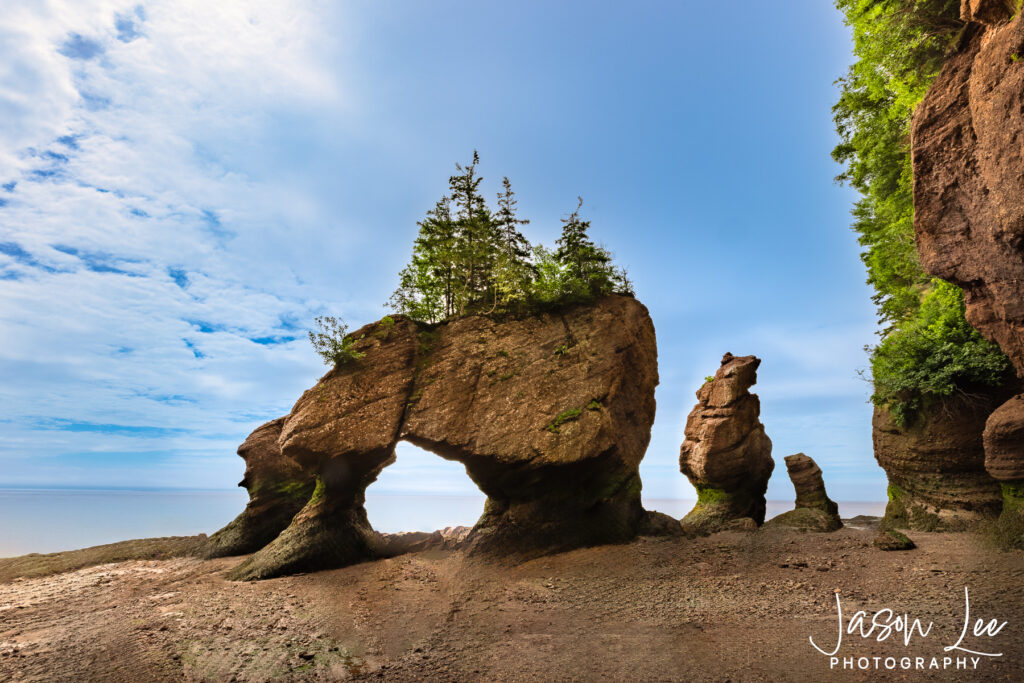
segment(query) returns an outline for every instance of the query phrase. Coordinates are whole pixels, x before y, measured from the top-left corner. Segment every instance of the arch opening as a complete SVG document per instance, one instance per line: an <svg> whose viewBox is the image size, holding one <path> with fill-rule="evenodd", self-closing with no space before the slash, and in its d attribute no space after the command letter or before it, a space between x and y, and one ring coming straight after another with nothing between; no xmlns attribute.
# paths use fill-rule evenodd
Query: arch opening
<svg viewBox="0 0 1024 683"><path fill-rule="evenodd" d="M449 527L465 526L472 527L482 515L486 497L469 477L461 463L450 461L405 441L400 441L396 447L396 461L384 469L373 484L367 488L365 506L369 522L375 531L383 533L416 532L431 532Z"/></svg>

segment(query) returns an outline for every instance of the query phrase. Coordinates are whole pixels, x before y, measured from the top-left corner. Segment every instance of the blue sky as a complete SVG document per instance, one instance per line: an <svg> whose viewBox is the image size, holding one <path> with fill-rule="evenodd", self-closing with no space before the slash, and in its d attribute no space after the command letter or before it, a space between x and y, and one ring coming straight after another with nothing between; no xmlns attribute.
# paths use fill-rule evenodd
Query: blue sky
<svg viewBox="0 0 1024 683"><path fill-rule="evenodd" d="M0 406L0 485L232 487L244 468L233 450L257 424L282 414L324 370L303 335L315 314L340 314L355 327L378 318L408 256L417 221L443 192L455 164L479 149L488 194L508 174L519 197L529 239L550 244L580 194L594 234L627 268L658 329L660 376L657 419L642 473L648 498L693 496L676 463L684 421L698 386L726 350L763 358L757 390L777 463L768 498L792 498L781 456L802 450L817 459L837 500L883 500L885 479L871 455L869 387L855 372L867 364L862 347L874 341L874 315L848 216L853 192L833 183L831 104L851 56L847 31L829 2L705 3L124 2L21 2L0 17ZM474 491L458 466L405 448L371 491Z"/></svg>

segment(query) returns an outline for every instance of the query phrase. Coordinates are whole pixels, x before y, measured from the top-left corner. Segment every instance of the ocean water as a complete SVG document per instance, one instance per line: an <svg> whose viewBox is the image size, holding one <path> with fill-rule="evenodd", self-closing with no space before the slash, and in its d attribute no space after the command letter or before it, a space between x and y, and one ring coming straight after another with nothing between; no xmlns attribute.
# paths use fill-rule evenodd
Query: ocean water
<svg viewBox="0 0 1024 683"><path fill-rule="evenodd" d="M244 490L190 491L174 490L0 489L0 557L69 550L136 538L212 533L234 518L245 506L248 497ZM472 526L483 511L483 495L391 494L368 494L366 506L371 525L381 532L426 531L461 525ZM693 500L650 499L644 501L645 507L680 518L692 508ZM839 502L841 516L882 515L885 502ZM792 508L791 501L769 501L767 516L771 517Z"/></svg>

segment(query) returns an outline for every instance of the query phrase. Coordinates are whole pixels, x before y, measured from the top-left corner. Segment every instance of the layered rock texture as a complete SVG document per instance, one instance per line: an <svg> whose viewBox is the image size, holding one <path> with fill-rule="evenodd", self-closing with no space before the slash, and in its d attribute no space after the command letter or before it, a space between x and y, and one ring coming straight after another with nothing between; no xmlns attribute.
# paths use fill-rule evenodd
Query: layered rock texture
<svg viewBox="0 0 1024 683"><path fill-rule="evenodd" d="M292 460L283 456L278 443L284 418L278 418L257 428L237 450L246 463L244 478L238 485L247 488L250 499L244 511L229 524L209 538L201 552L205 557L215 557L246 554L257 551L278 536L290 523L292 519L305 505L313 492L315 483L312 474L304 471Z"/></svg>
<svg viewBox="0 0 1024 683"><path fill-rule="evenodd" d="M812 458L802 453L784 457L788 472L796 492L795 509L772 518L768 525L794 528L807 531L826 532L834 531L844 526L838 514L838 506L827 495L821 470Z"/></svg>
<svg viewBox="0 0 1024 683"><path fill-rule="evenodd" d="M876 407L873 416L874 456L889 478L889 499L884 520L893 527L927 531L961 531L998 515L1001 507L1000 484L985 470L985 453L982 438L986 420L999 399L990 397L986 399L940 403L923 410L913 424L903 427L897 424L886 410Z"/></svg>
<svg viewBox="0 0 1024 683"><path fill-rule="evenodd" d="M622 541L660 525L641 508L638 467L648 444L655 411L654 390L658 380L654 329L645 307L630 297L607 296L589 305L517 319L473 316L428 328L396 315L355 332L363 359L333 369L301 397L282 424L278 443L283 454L317 477L312 498L278 537L233 571L233 579L252 579L349 564L391 552L369 525L363 505L366 488L394 458L395 443L403 439L465 466L468 475L488 497L484 512L463 544L471 552L522 558L586 545Z"/></svg>
<svg viewBox="0 0 1024 683"><path fill-rule="evenodd" d="M998 344L1011 360L1019 376L1024 376L1024 143L1024 13L1016 11L1018 3L1001 0L963 0L961 17L969 22L960 50L949 59L912 119L912 134L916 241L921 261L927 271L964 288L968 320L985 336ZM1010 492L1024 485L1024 449L1008 447L1024 440L1023 423L1012 416L1018 409L1012 406L993 414L994 423L987 432L986 445L992 444L989 472ZM1008 493L1006 509L1019 509L1019 503Z"/></svg>
<svg viewBox="0 0 1024 683"><path fill-rule="evenodd" d="M736 357L726 352L713 379L706 382L697 392L698 403L689 414L684 432L685 438L680 451L680 468L698 491L698 504L682 521L683 526L702 532L711 532L744 525L741 520L750 519L757 527L765 521L765 493L774 465L771 455L771 442L759 420L760 404L757 395L749 393L749 388L756 383L756 372L761 360L753 356Z"/></svg>

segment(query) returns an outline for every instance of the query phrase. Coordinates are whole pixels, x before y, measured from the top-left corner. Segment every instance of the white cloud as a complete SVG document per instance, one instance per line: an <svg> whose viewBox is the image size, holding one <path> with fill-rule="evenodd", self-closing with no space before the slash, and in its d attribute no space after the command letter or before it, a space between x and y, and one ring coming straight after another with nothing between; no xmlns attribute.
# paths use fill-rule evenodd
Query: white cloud
<svg viewBox="0 0 1024 683"><path fill-rule="evenodd" d="M299 330L328 299L324 287L301 287L289 263L330 260L318 233L328 232L324 212L299 181L288 182L289 166L301 167L301 158L271 159L261 154L260 143L278 135L280 111L293 118L327 116L344 109L338 80L315 49L328 43L313 7L301 2L45 2L6 9L0 20L0 181L0 294L0 363L6 380L0 392L5 425L0 457L23 465L4 479L11 484L50 478L122 479L131 452L164 459L173 485L231 486L210 476L210 460L235 467L234 447L254 424L285 411L322 370ZM148 435L89 425L173 426L182 430ZM96 453L93 470L77 470L66 463ZM299 257L287 261L267 257L275 252ZM152 480L142 461L135 475Z"/></svg>

